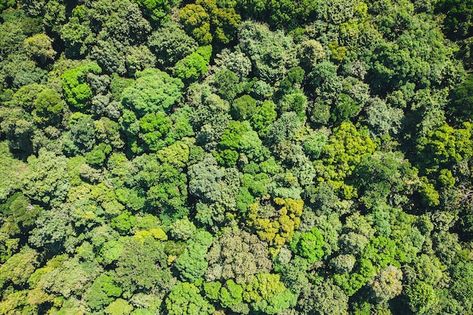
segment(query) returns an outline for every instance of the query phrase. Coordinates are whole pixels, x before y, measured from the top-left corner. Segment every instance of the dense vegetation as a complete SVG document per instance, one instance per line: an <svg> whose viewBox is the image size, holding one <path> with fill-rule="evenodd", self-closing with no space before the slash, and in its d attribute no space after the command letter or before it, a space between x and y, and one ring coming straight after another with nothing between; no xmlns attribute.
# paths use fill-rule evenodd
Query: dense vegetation
<svg viewBox="0 0 473 315"><path fill-rule="evenodd" d="M4 0L0 0L0 314L198 314L473 314L473 73L473 0Z"/></svg>

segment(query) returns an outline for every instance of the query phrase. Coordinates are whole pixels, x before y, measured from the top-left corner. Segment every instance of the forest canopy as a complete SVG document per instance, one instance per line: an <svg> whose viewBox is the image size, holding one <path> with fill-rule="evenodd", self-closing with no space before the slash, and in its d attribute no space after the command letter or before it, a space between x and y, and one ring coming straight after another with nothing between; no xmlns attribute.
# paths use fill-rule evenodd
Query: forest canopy
<svg viewBox="0 0 473 315"><path fill-rule="evenodd" d="M418 314L473 314L473 0L70 0L0 0L0 314L218 315L231 314L325 315Z"/></svg>

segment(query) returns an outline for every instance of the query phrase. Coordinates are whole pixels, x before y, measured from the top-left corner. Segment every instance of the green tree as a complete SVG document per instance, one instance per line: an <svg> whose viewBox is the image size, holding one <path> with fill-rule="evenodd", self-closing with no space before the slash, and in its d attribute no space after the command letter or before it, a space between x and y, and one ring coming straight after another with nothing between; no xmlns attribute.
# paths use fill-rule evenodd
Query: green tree
<svg viewBox="0 0 473 315"><path fill-rule="evenodd" d="M100 74L101 69L96 63L92 62L87 62L75 68L68 70L61 75L62 81L62 85L66 101L72 107L81 111L87 110L90 106L90 101L93 95L93 92L90 86L87 82L87 74L92 73L96 74Z"/></svg>
<svg viewBox="0 0 473 315"><path fill-rule="evenodd" d="M243 294L244 300L250 303L253 309L257 312L263 312L269 314L277 314L293 306L296 302L296 296L286 288L280 280L279 275L263 273L256 275L247 285Z"/></svg>
<svg viewBox="0 0 473 315"><path fill-rule="evenodd" d="M23 44L28 54L38 61L40 65L43 65L50 61L54 59L56 52L52 46L52 39L45 34L37 34L25 39Z"/></svg>
<svg viewBox="0 0 473 315"><path fill-rule="evenodd" d="M250 159L258 160L263 157L263 152L262 143L257 134L247 121L241 122L233 121L229 123L222 136L219 146L222 151L220 158L228 165L234 165L237 161L239 153L243 154Z"/></svg>
<svg viewBox="0 0 473 315"><path fill-rule="evenodd" d="M133 309L133 305L132 307L126 300L121 299L117 299L105 308L105 312L106 314L115 315L125 315L130 314Z"/></svg>
<svg viewBox="0 0 473 315"><path fill-rule="evenodd" d="M380 272L370 285L371 290L375 301L380 302L385 302L401 294L402 290L402 271L397 268L392 266L388 266L388 267Z"/></svg>
<svg viewBox="0 0 473 315"><path fill-rule="evenodd" d="M419 314L423 314L428 313L435 306L438 301L438 294L434 288L430 284L423 282L418 282L413 285L406 288L406 294L409 300L409 306L412 311Z"/></svg>
<svg viewBox="0 0 473 315"><path fill-rule="evenodd" d="M323 248L325 244L322 233L316 228L313 228L311 231L302 233L295 233L295 234L290 244L292 251L304 258L308 258L309 262L313 263L319 260L323 257L324 253Z"/></svg>
<svg viewBox="0 0 473 315"><path fill-rule="evenodd" d="M166 73L156 69L148 69L137 73L137 78L132 85L128 87L123 91L121 100L123 105L136 112L137 115L142 116L148 113L155 112L162 110L168 110L181 98L183 85L180 80L171 77Z"/></svg>
<svg viewBox="0 0 473 315"><path fill-rule="evenodd" d="M44 203L53 203L56 201L60 202L64 199L69 186L68 179L66 173L66 158L63 156L59 156L52 152L43 149L39 152L38 157L34 156L29 157L28 162L28 170L27 174L23 179L24 189L24 193L32 200Z"/></svg>
<svg viewBox="0 0 473 315"><path fill-rule="evenodd" d="M124 245L123 250L119 256L116 271L116 281L125 292L133 293L156 288L157 290L167 288L172 285L172 277L167 267L167 259L162 243L154 238L147 237L142 240L135 238L127 239Z"/></svg>
<svg viewBox="0 0 473 315"><path fill-rule="evenodd" d="M295 46L291 37L287 36L281 31L271 32L267 26L251 22L246 22L241 25L239 32L239 45L241 49L251 60L258 76L268 82L273 82L283 77L291 67L295 65L296 61L296 53Z"/></svg>
<svg viewBox="0 0 473 315"><path fill-rule="evenodd" d="M173 69L174 75L185 82L189 83L195 81L199 79L207 73L210 60L212 52L212 46L202 46L204 47L199 47L196 51L185 57L177 62Z"/></svg>
<svg viewBox="0 0 473 315"><path fill-rule="evenodd" d="M46 123L57 124L60 122L63 113L66 106L59 93L52 89L46 88L41 91L36 97L34 104L33 117L36 122L40 124Z"/></svg>
<svg viewBox="0 0 473 315"><path fill-rule="evenodd" d="M463 128L456 129L446 124L444 124L438 128L429 131L427 135L418 139L417 147L420 153L423 157L420 163L428 174L437 172L444 168L448 169L453 167L455 165L471 158L473 154L472 137L472 125L469 123L464 123Z"/></svg>
<svg viewBox="0 0 473 315"><path fill-rule="evenodd" d="M212 314L214 311L214 307L204 299L200 293L198 288L194 284L183 282L176 285L171 291L166 300L166 311L171 315L176 314L190 314L188 315Z"/></svg>
<svg viewBox="0 0 473 315"><path fill-rule="evenodd" d="M167 22L149 36L149 45L150 49L156 56L158 65L168 68L174 66L176 62L193 53L197 48L197 43L192 37L188 36L178 23L171 22Z"/></svg>
<svg viewBox="0 0 473 315"><path fill-rule="evenodd" d="M376 146L365 130L358 131L354 125L350 123L344 122L340 126L329 139L327 144L323 147L321 155L322 159L315 162L315 166L318 176L320 182L327 181L337 190L341 190L346 198L350 198L355 193L352 187L344 182L344 179L351 174L364 156L368 156L374 152Z"/></svg>
<svg viewBox="0 0 473 315"><path fill-rule="evenodd" d="M0 268L0 288L4 288L10 285L15 285L19 287L24 286L27 282L29 277L34 271L36 265L38 261L38 253L34 250L25 246L20 252L14 255L7 260Z"/></svg>
<svg viewBox="0 0 473 315"><path fill-rule="evenodd" d="M257 103L255 99L248 95L244 95L234 100L232 106L232 114L235 119L240 120L249 120L252 116L256 114L258 108Z"/></svg>
<svg viewBox="0 0 473 315"><path fill-rule="evenodd" d="M235 11L234 6L235 2L227 2L221 3L214 0L198 0L194 3L189 4L182 8L179 15L181 22L184 26L194 37L200 44L209 44L214 40L220 43L227 44L231 42L234 37L241 18Z"/></svg>
<svg viewBox="0 0 473 315"><path fill-rule="evenodd" d="M311 287L309 292L302 294L298 303L303 314L311 314L315 311L318 314L325 315L334 314L343 315L348 314L348 297L341 288L334 284L329 280L327 281L322 281Z"/></svg>
<svg viewBox="0 0 473 315"><path fill-rule="evenodd" d="M206 280L211 281L233 279L238 283L245 283L249 281L253 275L261 271L268 272L271 270L272 266L268 250L264 243L260 241L256 235L234 228L224 230L224 233L214 242L209 250L206 258L209 263L209 267L206 273Z"/></svg>
<svg viewBox="0 0 473 315"><path fill-rule="evenodd" d="M473 112L473 74L466 77L465 81L460 84L452 91L451 96L451 105L448 110L452 118L453 119L458 122L466 121L471 119Z"/></svg>
<svg viewBox="0 0 473 315"><path fill-rule="evenodd" d="M444 21L444 26L446 30L449 37L455 39L462 39L471 36L473 33L473 13L472 4L470 0L465 1L451 0L442 0L437 3L438 10L447 15Z"/></svg>
<svg viewBox="0 0 473 315"><path fill-rule="evenodd" d="M205 231L198 231L188 243L187 247L185 250L176 260L175 266L183 279L194 282L201 279L207 270L208 264L206 257L208 249L212 243L212 235Z"/></svg>
<svg viewBox="0 0 473 315"><path fill-rule="evenodd" d="M85 299L88 306L93 310L102 310L106 306L113 302L115 298L121 295L122 291L115 283L112 276L106 274L102 274L97 278L94 281L91 286L85 294Z"/></svg>
<svg viewBox="0 0 473 315"><path fill-rule="evenodd" d="M161 23L162 21L167 19L170 12L173 7L179 4L182 0L164 0L166 1L158 0L138 0L138 3L145 9L145 13L156 23Z"/></svg>

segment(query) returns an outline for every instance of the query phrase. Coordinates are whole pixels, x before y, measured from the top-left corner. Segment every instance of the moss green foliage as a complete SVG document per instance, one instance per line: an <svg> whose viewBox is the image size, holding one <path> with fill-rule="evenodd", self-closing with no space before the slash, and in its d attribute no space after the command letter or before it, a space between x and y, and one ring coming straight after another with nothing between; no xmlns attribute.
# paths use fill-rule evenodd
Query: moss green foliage
<svg viewBox="0 0 473 315"><path fill-rule="evenodd" d="M166 310L168 314L187 314L191 315L204 314L212 314L215 308L207 301L204 298L200 293L198 288L194 284L188 283L181 283L175 286L167 298L165 303L166 305Z"/></svg>
<svg viewBox="0 0 473 315"><path fill-rule="evenodd" d="M122 100L123 105L132 110L139 116L161 110L168 110L178 101L182 94L182 89L183 85L180 80L172 77L166 73L157 69L149 69L138 73L136 81L122 92Z"/></svg>
<svg viewBox="0 0 473 315"><path fill-rule="evenodd" d="M207 73L211 55L212 53L212 46L204 46L199 48L194 52L182 59L177 62L173 70L174 75L182 80L186 82L193 82L199 79Z"/></svg>
<svg viewBox="0 0 473 315"><path fill-rule="evenodd" d="M95 63L85 63L73 69L68 70L62 75L64 95L66 100L69 105L75 108L80 111L86 110L93 95L93 91L87 81L87 74L92 73L97 74L101 72L101 68Z"/></svg>
<svg viewBox="0 0 473 315"><path fill-rule="evenodd" d="M114 282L113 278L108 275L104 274L96 278L86 294L86 300L91 309L95 310L98 309L102 309L113 301L115 297L119 297L121 295L122 291Z"/></svg>
<svg viewBox="0 0 473 315"><path fill-rule="evenodd" d="M473 314L473 0L80 0L0 0L0 314L220 315L227 314L264 315Z"/></svg>

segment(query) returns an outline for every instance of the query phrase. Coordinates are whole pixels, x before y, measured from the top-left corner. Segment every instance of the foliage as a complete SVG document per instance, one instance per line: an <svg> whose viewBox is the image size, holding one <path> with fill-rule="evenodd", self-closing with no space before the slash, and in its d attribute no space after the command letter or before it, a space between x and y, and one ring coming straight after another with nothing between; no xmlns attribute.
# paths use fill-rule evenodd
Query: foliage
<svg viewBox="0 0 473 315"><path fill-rule="evenodd" d="M17 0L0 0L0 314L284 314L473 314L473 106L473 0L185 0Z"/></svg>
<svg viewBox="0 0 473 315"><path fill-rule="evenodd" d="M190 314L194 315L201 314L212 314L215 308L205 300L200 293L198 288L193 284L184 282L178 284L174 287L169 295L166 300L166 309L169 314Z"/></svg>
<svg viewBox="0 0 473 315"><path fill-rule="evenodd" d="M137 115L142 116L148 113L155 112L161 110L168 110L178 101L181 96L182 82L178 79L172 78L166 73L156 69L148 69L137 73L137 78L133 84L125 89L122 93L122 104L134 111Z"/></svg>
<svg viewBox="0 0 473 315"><path fill-rule="evenodd" d="M75 68L69 70L63 73L62 77L64 94L65 94L65 98L68 104L81 111L86 110L92 97L93 92L90 86L86 81L88 73L93 73L98 74L101 72L101 68L97 64L92 62L93 63L86 63Z"/></svg>
<svg viewBox="0 0 473 315"><path fill-rule="evenodd" d="M243 298L250 303L254 310L258 312L263 312L269 314L277 314L295 304L296 300L292 292L289 291L280 280L278 275L261 273L257 275L249 282L243 295Z"/></svg>
<svg viewBox="0 0 473 315"><path fill-rule="evenodd" d="M317 261L322 258L324 254L323 250L324 244L323 236L317 228L313 228L311 231L302 233L297 233L291 241L291 247L292 251L304 258L308 259L309 263L313 263Z"/></svg>
<svg viewBox="0 0 473 315"><path fill-rule="evenodd" d="M189 33L191 33L198 42L205 45L210 43L214 40L223 44L229 44L233 39L240 21L240 17L235 11L234 6L234 2L230 1L222 3L214 0L198 0L193 3L187 4L179 13L180 20Z"/></svg>
<svg viewBox="0 0 473 315"><path fill-rule="evenodd" d="M192 82L197 80L207 73L211 55L212 51L212 46L204 46L199 48L194 52L182 59L178 61L173 69L174 75L179 78L185 82Z"/></svg>
<svg viewBox="0 0 473 315"><path fill-rule="evenodd" d="M315 162L315 166L318 174L318 181L322 182L326 181L333 186L336 190L340 190L347 199L356 194L353 188L345 183L344 179L352 173L356 166L361 161L362 157L371 154L375 149L376 145L365 131L358 131L354 125L348 122L344 122L336 130L322 149L321 155L321 159Z"/></svg>
<svg viewBox="0 0 473 315"><path fill-rule="evenodd" d="M286 241L290 240L293 236L294 232L300 225L300 220L303 210L303 201L300 200L276 198L274 201L276 207L268 206L263 206L259 203L257 203L250 205L248 215L249 222L256 231L258 235L261 239L278 248L285 244Z"/></svg>
<svg viewBox="0 0 473 315"><path fill-rule="evenodd" d="M188 246L185 250L176 260L175 266L183 278L192 282L199 280L205 273L207 269L208 264L206 258L207 251L210 246L212 242L212 238L211 234L205 231L198 231L188 244Z"/></svg>

